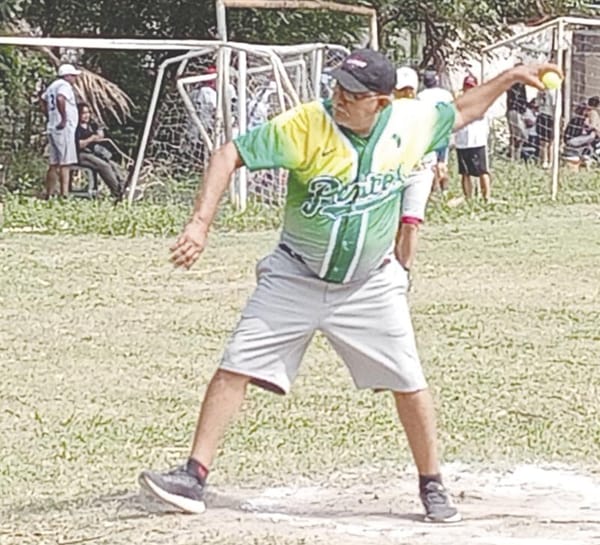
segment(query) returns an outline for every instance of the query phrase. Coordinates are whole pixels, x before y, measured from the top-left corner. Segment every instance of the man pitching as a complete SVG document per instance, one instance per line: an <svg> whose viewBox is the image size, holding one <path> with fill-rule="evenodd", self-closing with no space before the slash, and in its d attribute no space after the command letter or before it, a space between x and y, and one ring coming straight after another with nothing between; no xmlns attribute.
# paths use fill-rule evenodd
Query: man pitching
<svg viewBox="0 0 600 545"><path fill-rule="evenodd" d="M184 465L170 472L142 471L139 482L160 499L187 512L202 512L208 472L223 434L240 407L249 383L283 394L289 392L308 344L317 329L323 333L347 366L357 387L391 391L418 470L420 496L428 522L456 522L461 516L452 505L440 475L433 404L419 361L406 298L407 274L394 257L394 244L399 219L400 203L406 176L426 152L445 146L452 130L482 116L492 102L517 80L541 88L539 73L551 65L514 68L458 98L455 103L433 106L421 101L390 99L395 83L395 67L380 53L366 49L351 53L333 74L337 82L332 99L303 104L219 148L212 157L191 218L172 249L172 262L179 267L190 268L202 254L217 208L235 169L245 164L249 169L282 168L289 169L288 191L280 243L257 267L257 285L226 347L221 364L211 380L202 405L189 459Z"/></svg>

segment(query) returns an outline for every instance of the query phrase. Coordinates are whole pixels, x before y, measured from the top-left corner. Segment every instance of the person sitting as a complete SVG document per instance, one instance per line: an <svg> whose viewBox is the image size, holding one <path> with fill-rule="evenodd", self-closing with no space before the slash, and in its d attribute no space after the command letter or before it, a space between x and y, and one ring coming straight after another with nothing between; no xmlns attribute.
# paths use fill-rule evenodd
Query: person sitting
<svg viewBox="0 0 600 545"><path fill-rule="evenodd" d="M91 120L91 110L87 104L82 103L78 105L79 115L79 123L75 135L78 154L78 164L91 169L98 174L107 186L115 199L121 200L125 190L125 180L117 164L112 161L113 154L106 146L110 141L99 126Z"/></svg>
<svg viewBox="0 0 600 545"><path fill-rule="evenodd" d="M577 168L582 165L589 165L591 159L595 152L596 143L598 140L598 134L591 125L589 118L590 108L587 102L582 102L575 107L574 114L567 124L563 137L565 146L563 157L573 168Z"/></svg>

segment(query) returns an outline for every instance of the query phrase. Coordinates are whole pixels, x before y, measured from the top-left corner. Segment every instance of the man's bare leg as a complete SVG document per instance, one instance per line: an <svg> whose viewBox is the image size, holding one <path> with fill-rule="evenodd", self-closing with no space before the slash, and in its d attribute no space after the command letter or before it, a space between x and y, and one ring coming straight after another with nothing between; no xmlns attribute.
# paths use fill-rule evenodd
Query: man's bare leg
<svg viewBox="0 0 600 545"><path fill-rule="evenodd" d="M239 411L244 400L247 386L250 381L249 377L222 370L218 370L213 377L206 391L198 419L192 445L191 457L202 464L207 468L211 466L218 446L230 422Z"/></svg>
<svg viewBox="0 0 600 545"><path fill-rule="evenodd" d="M144 471L139 475L140 484L161 500L183 511L191 513L200 513L205 510L204 493L209 468L214 459L217 448L230 422L242 405L249 380L249 377L218 369L210 382L204 398L197 423L190 456L185 465L169 472L163 473L151 471Z"/></svg>
<svg viewBox="0 0 600 545"><path fill-rule="evenodd" d="M438 162L436 166L436 175L438 179L438 186L441 192L445 192L448 188L448 183L449 181L447 164L444 162Z"/></svg>
<svg viewBox="0 0 600 545"><path fill-rule="evenodd" d="M60 187L60 195L65 198L68 197L70 188L70 171L69 166L63 165L59 167Z"/></svg>
<svg viewBox="0 0 600 545"><path fill-rule="evenodd" d="M456 522L461 521L461 516L451 503L447 492L442 483L437 448L437 436L435 412L429 389L425 389L416 392L408 393L393 392L399 418L405 431L408 441L419 475L419 487L420 497L426 512L425 521L441 523Z"/></svg>
<svg viewBox="0 0 600 545"><path fill-rule="evenodd" d="M435 413L432 399L428 389L411 393L393 392L397 412L406 434L416 466L420 475L434 475L439 473L439 463L437 449L437 435Z"/></svg>
<svg viewBox="0 0 600 545"><path fill-rule="evenodd" d="M491 180L490 175L487 173L480 176L480 184L481 194L484 201L487 202L489 201L491 193Z"/></svg>
<svg viewBox="0 0 600 545"><path fill-rule="evenodd" d="M466 200L471 200L473 196L473 185L471 179L469 175L462 175L461 177L461 181L463 192L464 195Z"/></svg>
<svg viewBox="0 0 600 545"><path fill-rule="evenodd" d="M46 199L50 199L53 195L56 187L57 177L57 171L58 167L55 165L50 165L47 170L45 182L45 195Z"/></svg>

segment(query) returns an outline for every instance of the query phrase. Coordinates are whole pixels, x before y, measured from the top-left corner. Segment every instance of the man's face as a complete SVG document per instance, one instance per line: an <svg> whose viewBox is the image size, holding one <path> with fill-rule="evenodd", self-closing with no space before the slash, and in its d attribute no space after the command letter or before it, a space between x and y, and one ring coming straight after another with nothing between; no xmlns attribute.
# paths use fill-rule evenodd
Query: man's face
<svg viewBox="0 0 600 545"><path fill-rule="evenodd" d="M332 98L333 110L333 116L336 123L352 130L363 130L365 126L371 127L375 120L379 110L389 102L389 97L372 92L366 93L352 93L344 89L338 84L335 85Z"/></svg>
<svg viewBox="0 0 600 545"><path fill-rule="evenodd" d="M70 84L73 85L77 78L77 76L75 75L70 74L62 77Z"/></svg>

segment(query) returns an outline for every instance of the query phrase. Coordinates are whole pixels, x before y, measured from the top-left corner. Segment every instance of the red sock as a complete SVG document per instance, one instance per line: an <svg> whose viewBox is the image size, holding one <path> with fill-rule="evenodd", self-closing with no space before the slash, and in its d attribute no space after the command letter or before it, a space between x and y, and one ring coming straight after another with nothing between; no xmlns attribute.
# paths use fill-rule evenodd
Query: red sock
<svg viewBox="0 0 600 545"><path fill-rule="evenodd" d="M187 462L186 467L186 471L197 478L203 485L207 478L209 471L207 467L200 462L190 457Z"/></svg>

